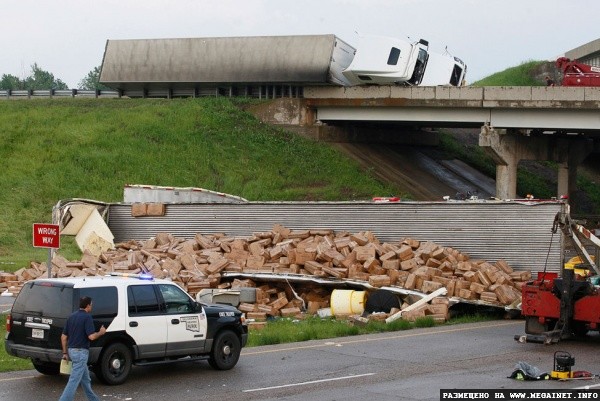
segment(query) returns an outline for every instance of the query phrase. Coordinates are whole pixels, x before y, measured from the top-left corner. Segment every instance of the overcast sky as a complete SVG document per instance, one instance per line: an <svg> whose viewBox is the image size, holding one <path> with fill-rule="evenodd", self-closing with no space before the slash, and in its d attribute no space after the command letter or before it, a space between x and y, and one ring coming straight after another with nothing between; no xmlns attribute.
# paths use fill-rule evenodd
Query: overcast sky
<svg viewBox="0 0 600 401"><path fill-rule="evenodd" d="M73 88L96 66L100 67L107 39L130 39L272 35L334 34L353 45L358 42L356 33L383 35L417 40L423 38L429 41L431 50L443 52L444 48L465 61L468 67L467 83L530 60L552 60L567 51L600 37L600 0L284 0L0 0L0 74L11 74L22 78L30 75L32 64L36 62L43 69L50 72Z"/></svg>

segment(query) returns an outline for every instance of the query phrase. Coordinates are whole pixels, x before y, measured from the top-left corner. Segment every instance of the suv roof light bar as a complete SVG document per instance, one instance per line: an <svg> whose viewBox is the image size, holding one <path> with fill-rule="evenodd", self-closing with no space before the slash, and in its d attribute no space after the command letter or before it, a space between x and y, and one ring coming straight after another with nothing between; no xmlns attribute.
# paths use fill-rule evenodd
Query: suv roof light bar
<svg viewBox="0 0 600 401"><path fill-rule="evenodd" d="M130 278L137 278L141 280L153 280L154 278L151 274L145 273L139 273L141 274L133 273L112 272L111 272L106 275L109 276L121 277Z"/></svg>

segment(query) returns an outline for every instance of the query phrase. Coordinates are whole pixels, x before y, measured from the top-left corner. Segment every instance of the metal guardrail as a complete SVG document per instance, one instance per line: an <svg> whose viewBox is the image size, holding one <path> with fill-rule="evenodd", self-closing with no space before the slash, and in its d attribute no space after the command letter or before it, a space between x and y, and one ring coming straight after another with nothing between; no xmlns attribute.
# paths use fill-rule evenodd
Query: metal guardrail
<svg viewBox="0 0 600 401"><path fill-rule="evenodd" d="M36 98L72 97L73 98L77 97L94 98L116 98L121 97L120 91L108 90L90 90L74 89L62 90L48 89L46 90L0 90L0 99L21 99L25 98L29 99Z"/></svg>
<svg viewBox="0 0 600 401"><path fill-rule="evenodd" d="M139 87L120 90L87 90L79 89L57 90L0 90L0 100L7 99L70 97L75 98L119 98L123 97L132 98L165 98L210 97L234 97L238 96L262 99L271 99L287 97L292 98L302 98L304 86L288 85L203 85L198 87L194 86L171 88L148 88Z"/></svg>

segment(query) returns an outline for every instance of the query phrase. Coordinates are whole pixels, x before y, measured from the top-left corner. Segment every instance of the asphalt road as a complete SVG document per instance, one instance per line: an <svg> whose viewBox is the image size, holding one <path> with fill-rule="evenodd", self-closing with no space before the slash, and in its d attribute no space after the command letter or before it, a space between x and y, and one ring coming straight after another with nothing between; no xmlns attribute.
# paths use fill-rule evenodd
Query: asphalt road
<svg viewBox="0 0 600 401"><path fill-rule="evenodd" d="M507 378L518 361L524 361L544 371L552 370L554 352L558 350L570 352L575 358L575 370L600 371L597 355L600 348L600 335L581 342L563 342L553 346L517 343L512 336L523 333L523 321L513 320L418 329L399 332L259 347L245 348L238 364L233 370L222 372L212 370L206 362L183 363L150 367L135 367L129 381L120 386L104 386L93 379L93 386L102 400L210 400L221 399L230 401L269 400L303 401L312 400L374 401L399 400L439 400L439 390L459 388L474 389L567 389L588 386L599 389L600 381L519 381ZM58 399L66 381L65 377L46 377L34 371L0 373L0 400L22 401L40 399ZM78 400L83 400L84 396L79 389Z"/></svg>

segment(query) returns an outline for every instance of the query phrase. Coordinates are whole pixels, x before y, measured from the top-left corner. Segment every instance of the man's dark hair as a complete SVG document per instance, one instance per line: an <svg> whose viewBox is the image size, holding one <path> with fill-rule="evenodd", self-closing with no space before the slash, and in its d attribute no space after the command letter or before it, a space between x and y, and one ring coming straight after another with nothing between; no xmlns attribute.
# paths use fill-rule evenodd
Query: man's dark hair
<svg viewBox="0 0 600 401"><path fill-rule="evenodd" d="M85 296L80 298L79 307L80 309L84 309L89 305L91 304L92 300L89 296Z"/></svg>

